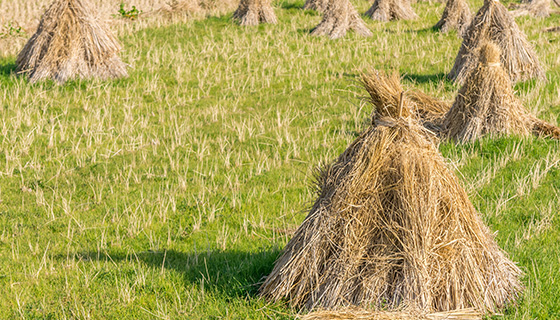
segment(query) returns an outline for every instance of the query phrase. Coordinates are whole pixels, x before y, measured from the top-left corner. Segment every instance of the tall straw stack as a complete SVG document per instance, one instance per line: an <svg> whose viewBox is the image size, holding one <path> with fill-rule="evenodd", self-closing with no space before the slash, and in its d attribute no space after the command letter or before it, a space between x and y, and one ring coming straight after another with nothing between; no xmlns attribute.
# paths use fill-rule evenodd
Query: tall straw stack
<svg viewBox="0 0 560 320"><path fill-rule="evenodd" d="M476 15L465 33L462 45L456 58L454 66L448 76L457 82L463 84L466 78L476 66L478 62L478 48L483 41L490 40L497 44L501 52L501 62L504 67L509 73L513 82L521 81L533 78L544 79L545 74L537 55L523 32L519 28L512 17L504 6L497 0L485 0L484 4L480 9Z"/></svg>
<svg viewBox="0 0 560 320"><path fill-rule="evenodd" d="M333 39L344 37L348 30L352 30L363 36L372 36L372 32L368 29L356 10L350 2L349 0L328 0L327 8L324 11L322 20L311 32L312 35L321 36L325 35Z"/></svg>
<svg viewBox="0 0 560 320"><path fill-rule="evenodd" d="M264 23L275 24L277 23L277 19L269 0L241 0L237 9L234 13L233 17L240 25L245 26L255 26Z"/></svg>
<svg viewBox="0 0 560 320"><path fill-rule="evenodd" d="M355 305L376 310L399 311L403 309L418 310L425 313L474 308L481 312L495 312L515 301L521 289L519 279L521 271L497 245L490 231L483 223L456 177L447 167L435 144L431 133L424 129L415 118L411 103L404 93L397 75L386 76L375 72L363 76L363 83L375 108L375 115L371 124L340 156L337 160L320 171L317 176L317 199L307 217L291 239L269 275L260 288L260 295L273 300L285 299L294 307L334 309Z"/></svg>
<svg viewBox="0 0 560 320"><path fill-rule="evenodd" d="M38 28L19 54L16 61L18 72L27 74L31 83L46 79L51 79L61 84L71 79L102 78L100 79L127 77L126 66L118 56L121 48L116 38L96 19L92 10L81 0L55 0L45 12L42 17Z"/></svg>
<svg viewBox="0 0 560 320"><path fill-rule="evenodd" d="M364 14L374 20L379 21L386 22L394 20L410 20L415 19L418 17L412 8L410 4L409 0L375 0L375 1L368 11Z"/></svg>
<svg viewBox="0 0 560 320"><path fill-rule="evenodd" d="M441 19L434 27L444 33L445 33L451 30L457 30L460 35L463 35L466 30L471 22L472 16L470 9L466 0L448 0Z"/></svg>
<svg viewBox="0 0 560 320"><path fill-rule="evenodd" d="M500 62L500 55L499 48L491 42L485 42L480 49L478 66L469 76L460 90L453 105L445 117L444 126L448 137L462 142L474 140L486 135L509 135L514 134L524 136L533 133L542 136L549 136L560 139L560 129L536 118L528 112L514 94L509 76Z"/></svg>

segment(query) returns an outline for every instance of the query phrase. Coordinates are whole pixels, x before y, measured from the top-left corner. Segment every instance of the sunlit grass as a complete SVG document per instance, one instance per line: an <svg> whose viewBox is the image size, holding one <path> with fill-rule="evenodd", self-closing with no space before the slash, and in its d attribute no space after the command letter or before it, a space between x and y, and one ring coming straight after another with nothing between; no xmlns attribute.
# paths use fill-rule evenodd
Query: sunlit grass
<svg viewBox="0 0 560 320"><path fill-rule="evenodd" d="M450 102L458 88L445 79L462 41L453 33L443 35L431 30L443 10L443 4L423 2L413 5L420 17L417 21L380 23L365 20L375 36L365 39L351 33L339 41L310 37L308 33L322 18L314 12L298 10L304 1L276 1L279 25L244 28L231 23L229 15L168 25L121 28L119 34L124 46L123 60L131 64L130 78L111 82L77 81L61 87L49 82L32 85L13 75L15 56L9 53L0 60L0 318L246 318L251 319L292 318L295 312L281 303L271 304L256 297L257 282L270 271L275 259L301 221L314 196L311 186L315 167L336 158L366 125L372 109L359 98L365 94L356 83L359 73L369 67L403 72L405 86L417 87ZM558 216L560 201L559 143L555 141L512 137L459 145L445 143L439 148L462 180L475 206L496 234L498 242L525 271L524 282L527 288L519 305L506 311L506 319L560 318L560 223ZM560 113L560 81L559 34L541 32L542 27L560 24L558 16L540 20L524 17L517 21L533 43L547 71L547 83L531 82L516 85L517 92L528 109L555 124ZM368 1L355 1L360 13L369 7ZM473 11L482 1L471 1Z"/></svg>

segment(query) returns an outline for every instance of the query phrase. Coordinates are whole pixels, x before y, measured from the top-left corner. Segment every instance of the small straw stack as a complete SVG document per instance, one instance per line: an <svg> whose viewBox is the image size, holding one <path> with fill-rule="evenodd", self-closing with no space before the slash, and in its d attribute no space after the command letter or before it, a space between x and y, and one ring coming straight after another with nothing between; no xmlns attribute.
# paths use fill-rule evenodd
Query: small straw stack
<svg viewBox="0 0 560 320"><path fill-rule="evenodd" d="M541 136L560 137L560 129L535 117L528 112L514 94L509 76L500 62L500 52L498 46L490 42L485 42L480 48L478 67L471 72L464 85L460 90L453 105L445 117L444 126L448 137L462 142L474 140L486 135L509 135L513 134L526 136L532 133Z"/></svg>
<svg viewBox="0 0 560 320"><path fill-rule="evenodd" d="M545 73L533 48L508 11L498 0L485 0L484 4L477 13L464 35L463 42L456 58L454 66L448 77L462 85L467 77L478 64L478 49L482 43L489 40L497 44L501 52L501 62L504 68L510 75L513 82L521 81L534 78L541 79L545 79Z"/></svg>
<svg viewBox="0 0 560 320"><path fill-rule="evenodd" d="M16 61L18 72L27 74L31 83L46 79L51 79L61 84L71 79L82 78L97 78L101 79L127 77L126 66L118 56L121 48L117 40L100 22L96 20L92 11L82 0L55 0L42 16L39 26L36 32L30 39L19 54Z"/></svg>

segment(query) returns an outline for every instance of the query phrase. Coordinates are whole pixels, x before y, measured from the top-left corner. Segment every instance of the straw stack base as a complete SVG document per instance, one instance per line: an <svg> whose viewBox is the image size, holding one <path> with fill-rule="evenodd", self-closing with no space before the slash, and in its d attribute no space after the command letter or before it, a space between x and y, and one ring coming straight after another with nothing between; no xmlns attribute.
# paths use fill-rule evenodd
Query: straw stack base
<svg viewBox="0 0 560 320"><path fill-rule="evenodd" d="M326 9L323 15L323 18L319 25L311 31L311 35L318 36L327 36L333 39L344 37L348 30L352 30L361 35L368 37L374 35L367 27L349 0L330 0L329 4Z"/></svg>
<svg viewBox="0 0 560 320"><path fill-rule="evenodd" d="M409 0L376 0L370 8L365 14L365 15L373 20L379 21L386 22L394 20L412 20L418 17L412 8L410 4Z"/></svg>
<svg viewBox="0 0 560 320"><path fill-rule="evenodd" d="M306 315L297 317L302 320L452 320L481 320L482 318L481 314L473 309L469 309L455 310L446 312L432 313L427 314L420 311L376 311L357 308L342 308L344 309L330 310L321 310L312 312Z"/></svg>
<svg viewBox="0 0 560 320"><path fill-rule="evenodd" d="M234 12L233 17L240 25L245 26L255 26L261 23L277 24L277 18L271 5L269 0L241 0L241 1L236 11Z"/></svg>

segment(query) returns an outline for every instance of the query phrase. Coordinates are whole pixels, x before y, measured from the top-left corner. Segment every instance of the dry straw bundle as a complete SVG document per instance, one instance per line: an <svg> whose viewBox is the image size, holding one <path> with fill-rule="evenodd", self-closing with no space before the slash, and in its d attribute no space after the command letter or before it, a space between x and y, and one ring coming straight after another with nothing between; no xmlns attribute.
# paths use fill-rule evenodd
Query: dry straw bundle
<svg viewBox="0 0 560 320"><path fill-rule="evenodd" d="M450 108L450 105L446 102L439 100L420 91L416 90L409 90L404 93L406 98L410 100L411 104L414 108L415 114L422 125L427 128L435 131L439 131L442 124L442 120Z"/></svg>
<svg viewBox="0 0 560 320"><path fill-rule="evenodd" d="M499 48L494 43L486 42L480 48L479 60L477 68L471 72L464 85L460 90L453 105L444 119L444 126L448 136L459 141L468 141L477 139L487 134L498 135L507 135L511 134L528 135L532 133L543 136L551 136L555 138L560 138L560 129L536 118L527 112L519 100L515 97L508 74L501 65Z"/></svg>
<svg viewBox="0 0 560 320"><path fill-rule="evenodd" d="M454 66L448 77L463 85L466 78L476 66L478 62L477 49L483 41L490 40L496 43L499 47L501 51L501 62L510 75L514 82L535 78L544 79L545 75L544 71L534 50L505 7L497 0L485 0L484 4L480 9L476 15L465 33L462 45L456 58Z"/></svg>
<svg viewBox="0 0 560 320"><path fill-rule="evenodd" d="M471 21L472 15L470 9L466 0L448 0L441 19L434 27L444 33L454 29L458 31L461 36L464 33L468 27Z"/></svg>
<svg viewBox="0 0 560 320"><path fill-rule="evenodd" d="M255 26L263 23L276 24L277 20L276 16L269 0L241 0L237 9L233 14L233 18L238 21L240 25L245 26Z"/></svg>
<svg viewBox="0 0 560 320"><path fill-rule="evenodd" d="M61 83L73 78L117 78L127 76L126 66L118 56L120 45L117 40L94 16L93 12L80 0L55 0L42 16L38 29L26 44L18 56L16 63L18 72L28 74L30 82L34 82L49 78Z"/></svg>
<svg viewBox="0 0 560 320"><path fill-rule="evenodd" d="M379 21L385 22L395 20L410 20L415 19L418 17L412 8L409 0L375 0L375 1L368 11L364 14L374 20Z"/></svg>
<svg viewBox="0 0 560 320"><path fill-rule="evenodd" d="M295 307L334 309L355 305L369 308L400 311L404 308L428 313L468 308L491 312L496 311L516 299L521 289L519 278L521 271L496 244L491 233L483 223L456 177L448 168L432 140L432 135L416 121L412 109L413 103L404 95L397 74L389 76L373 72L363 76L363 82L375 108L373 122L344 152L335 162L325 167L317 176L318 198L304 221L287 245L272 271L260 288L260 294L273 300L285 299Z"/></svg>
<svg viewBox="0 0 560 320"><path fill-rule="evenodd" d="M356 10L350 2L349 0L328 0L328 4L324 12L322 21L311 31L312 35L320 36L324 35L328 36L332 39L342 38L348 30L353 30L357 33L363 36L372 36L372 32L368 29Z"/></svg>
<svg viewBox="0 0 560 320"><path fill-rule="evenodd" d="M550 5L550 0L534 0L530 2L522 4L513 4L509 7L515 10L510 12L514 17L528 15L539 18L549 17L551 12Z"/></svg>
<svg viewBox="0 0 560 320"><path fill-rule="evenodd" d="M324 12L326 9L328 5L329 0L307 0L304 5L303 8L303 9L308 10L315 10L320 12Z"/></svg>

